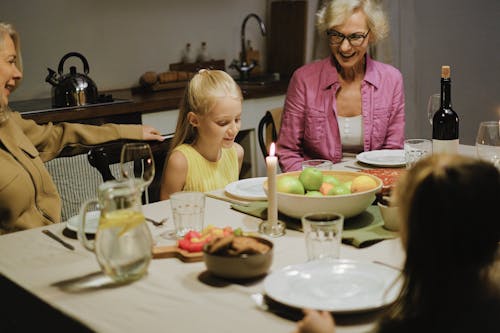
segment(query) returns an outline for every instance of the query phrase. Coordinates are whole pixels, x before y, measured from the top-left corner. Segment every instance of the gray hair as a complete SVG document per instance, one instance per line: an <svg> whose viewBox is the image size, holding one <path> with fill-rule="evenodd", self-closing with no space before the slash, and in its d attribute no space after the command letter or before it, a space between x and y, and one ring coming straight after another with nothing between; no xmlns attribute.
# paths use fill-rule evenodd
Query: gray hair
<svg viewBox="0 0 500 333"><path fill-rule="evenodd" d="M18 69L22 72L22 60L20 46L20 40L19 35L12 25L7 23L1 22L0 23L0 49L4 47L5 45L5 38L6 36L10 36L14 43L15 49L17 54L16 61L16 65Z"/></svg>
<svg viewBox="0 0 500 333"><path fill-rule="evenodd" d="M383 39L388 35L389 29L389 24L385 13L382 7L377 0L333 0L326 3L316 14L317 19L316 26L319 32L320 33L324 33L332 27L343 24L356 10L362 10L365 14L367 18L367 25L370 30L370 42L375 43Z"/></svg>
<svg viewBox="0 0 500 333"><path fill-rule="evenodd" d="M17 54L16 61L16 65L18 69L22 72L22 60L20 50L20 42L19 35L11 24L0 22L0 49L5 48L5 42L6 36L10 36L14 43L15 49ZM0 123L4 122L8 119L10 110L8 105L3 105L3 88L0 91Z"/></svg>

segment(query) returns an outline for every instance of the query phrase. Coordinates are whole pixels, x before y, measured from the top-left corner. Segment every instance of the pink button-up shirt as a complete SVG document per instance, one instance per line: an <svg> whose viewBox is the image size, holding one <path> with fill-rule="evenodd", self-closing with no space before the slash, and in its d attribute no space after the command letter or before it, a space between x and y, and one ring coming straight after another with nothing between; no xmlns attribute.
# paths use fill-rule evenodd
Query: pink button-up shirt
<svg viewBox="0 0 500 333"><path fill-rule="evenodd" d="M301 161L311 159L323 159L339 162L342 157L342 144L337 121L336 94L340 87L339 76L331 57L308 64L296 70L289 84L282 117L281 129L279 133L277 153L282 172L301 170ZM399 149L403 148L405 119L404 108L404 90L402 74L392 66L375 61L366 56L366 73L361 85L361 94L363 125L364 150L391 149Z"/></svg>

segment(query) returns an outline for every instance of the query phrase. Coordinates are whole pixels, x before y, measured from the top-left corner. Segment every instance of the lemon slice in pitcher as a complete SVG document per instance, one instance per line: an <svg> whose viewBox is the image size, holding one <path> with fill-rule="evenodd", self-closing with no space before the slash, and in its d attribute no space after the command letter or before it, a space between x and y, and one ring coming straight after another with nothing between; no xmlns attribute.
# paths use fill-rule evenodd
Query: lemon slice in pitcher
<svg viewBox="0 0 500 333"><path fill-rule="evenodd" d="M135 211L123 210L119 210L108 213L101 217L99 225L99 229L110 228L123 228L119 231L118 236L121 236L130 230L145 222L145 217L141 212Z"/></svg>

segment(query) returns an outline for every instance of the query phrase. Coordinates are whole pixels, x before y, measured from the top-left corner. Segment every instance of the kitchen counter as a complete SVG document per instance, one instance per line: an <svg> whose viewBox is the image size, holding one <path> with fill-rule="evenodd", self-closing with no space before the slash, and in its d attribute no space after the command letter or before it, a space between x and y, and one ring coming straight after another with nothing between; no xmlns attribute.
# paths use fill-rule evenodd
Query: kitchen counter
<svg viewBox="0 0 500 333"><path fill-rule="evenodd" d="M112 95L114 99L124 99L123 103L106 104L102 105L67 109L63 108L54 110L47 110L44 108L25 110L16 107L27 101L12 102L11 107L14 111L18 111L22 114L24 118L32 119L41 124L49 122L76 122L96 124L100 124L108 122L121 123L141 123L141 114L162 111L178 109L180 101L182 97L184 88L154 92L147 92L133 93L131 89L116 90L103 92L103 93ZM278 81L267 83L263 85L253 84L240 84L245 99L250 99L267 97L285 94L287 89L288 81Z"/></svg>

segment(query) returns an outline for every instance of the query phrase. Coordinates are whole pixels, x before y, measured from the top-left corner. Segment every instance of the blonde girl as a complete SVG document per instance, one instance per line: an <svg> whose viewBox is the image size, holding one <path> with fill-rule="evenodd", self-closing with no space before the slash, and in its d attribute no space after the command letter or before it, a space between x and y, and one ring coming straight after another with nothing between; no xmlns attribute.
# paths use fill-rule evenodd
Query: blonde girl
<svg viewBox="0 0 500 333"><path fill-rule="evenodd" d="M162 178L161 193L161 200L168 199L172 193L180 191L197 191L204 192L225 187L229 183L238 180L244 153L243 148L238 144L234 142L241 126L242 96L240 88L228 74L219 70L201 70L190 81L186 89L181 105L175 133L165 165Z"/></svg>

